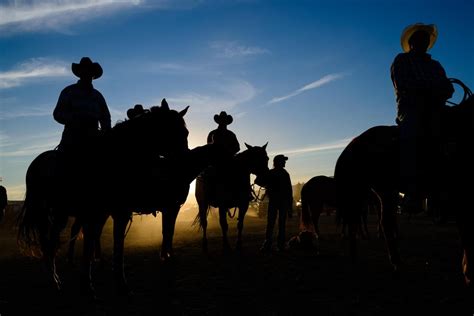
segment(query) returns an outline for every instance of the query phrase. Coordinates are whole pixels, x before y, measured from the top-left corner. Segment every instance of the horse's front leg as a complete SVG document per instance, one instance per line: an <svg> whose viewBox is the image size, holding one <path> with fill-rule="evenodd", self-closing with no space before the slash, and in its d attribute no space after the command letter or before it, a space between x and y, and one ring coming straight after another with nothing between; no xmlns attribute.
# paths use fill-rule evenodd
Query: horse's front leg
<svg viewBox="0 0 474 316"><path fill-rule="evenodd" d="M238 229L238 235L237 239L236 248L239 252L240 251L242 250L242 235L244 224L244 220L246 213L248 209L248 204L239 207L239 214L237 227Z"/></svg>
<svg viewBox="0 0 474 316"><path fill-rule="evenodd" d="M174 206L164 209L162 213L162 236L163 234L162 247L160 257L162 261L166 261L173 256L173 249L172 247L175 228L176 221L178 214L179 210L179 206Z"/></svg>
<svg viewBox="0 0 474 316"><path fill-rule="evenodd" d="M398 193L394 192L387 192L379 195L382 201L381 222L389 254L389 258L394 270L394 272L398 274L401 263L401 259L398 247L398 235L397 220L396 216L397 206Z"/></svg>
<svg viewBox="0 0 474 316"><path fill-rule="evenodd" d="M100 237L100 233L103 225L105 224L107 217L106 215L101 213L97 210L91 210L91 213L84 218L81 219L84 239L83 242L83 254L81 268L81 278L80 282L81 286L81 293L86 296L90 296L95 300L95 292L92 279L92 265L94 257L95 244Z"/></svg>
<svg viewBox="0 0 474 316"><path fill-rule="evenodd" d="M219 207L219 220L222 232L223 244L223 251L226 253L230 251L231 249L228 239L228 230L227 215L228 209L223 207Z"/></svg>
<svg viewBox="0 0 474 316"><path fill-rule="evenodd" d="M122 210L112 214L113 222L113 237L114 241L113 256L113 268L114 280L116 284L116 289L119 294L129 294L130 291L126 279L124 269L124 243L126 228L131 218L131 211Z"/></svg>
<svg viewBox="0 0 474 316"><path fill-rule="evenodd" d="M76 218L71 228L70 237L68 248L67 256L67 260L69 264L74 264L74 260L75 244L82 227L82 225L79 219L77 218Z"/></svg>

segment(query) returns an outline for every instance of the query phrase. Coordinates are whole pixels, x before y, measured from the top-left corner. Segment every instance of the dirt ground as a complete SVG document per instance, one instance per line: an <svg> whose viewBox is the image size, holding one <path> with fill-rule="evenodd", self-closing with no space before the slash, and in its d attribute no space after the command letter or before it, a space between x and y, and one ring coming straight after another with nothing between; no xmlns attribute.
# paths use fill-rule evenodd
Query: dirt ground
<svg viewBox="0 0 474 316"><path fill-rule="evenodd" d="M112 251L111 222L107 224L102 238L104 263L96 266L94 272L97 294L101 300L95 303L78 295L79 267L67 265L64 256L68 237L66 229L63 236L63 244L58 260L58 269L64 284L63 292L57 293L49 287L39 260L21 255L16 245L16 232L10 215L0 226L0 315L258 315L298 315L304 313L311 315L474 315L474 296L464 287L461 272L461 251L455 224L435 225L430 218L422 214L411 218L400 215L401 251L404 263L400 278L393 278L383 240L376 239L374 217L370 218L371 239L359 241L360 258L357 266L352 265L347 254L346 244L341 238L339 228L335 226L334 215L321 217L320 253L295 250L264 255L258 251L264 237L265 219L258 218L252 211L247 215L244 230L244 251L225 255L222 250L220 230L215 212L210 215L209 242L209 254L202 254L200 234L191 224L195 211L186 209L180 215L174 242L176 259L171 265L161 265L158 256L161 239L161 216L135 216L126 240L126 272L134 294L130 298L114 294L110 261ZM298 233L298 217L288 220L287 239ZM237 220L229 218L231 243L235 242ZM79 263L82 243L78 240L76 258Z"/></svg>

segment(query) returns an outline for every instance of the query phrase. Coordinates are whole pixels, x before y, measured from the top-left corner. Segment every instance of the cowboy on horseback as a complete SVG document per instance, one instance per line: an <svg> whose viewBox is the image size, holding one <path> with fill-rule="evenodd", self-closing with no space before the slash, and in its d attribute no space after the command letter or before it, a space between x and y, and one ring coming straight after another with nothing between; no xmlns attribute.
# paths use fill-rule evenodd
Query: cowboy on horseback
<svg viewBox="0 0 474 316"><path fill-rule="evenodd" d="M426 191L426 184L430 183L429 177L432 173L432 168L423 167L428 164L436 168L436 161L440 156L440 126L441 112L447 100L453 95L454 89L446 74L444 69L439 62L431 58L427 51L432 48L437 38L438 33L435 25L429 24L416 23L405 28L401 37L401 45L404 52L397 55L391 66L391 78L395 91L397 106L397 116L396 121L400 129L400 169L402 192L406 194L409 201L414 202L413 196L419 196L422 190ZM419 204L411 206L420 208Z"/></svg>
<svg viewBox="0 0 474 316"><path fill-rule="evenodd" d="M102 67L96 62L92 62L89 57L83 57L79 63L72 63L71 67L73 74L80 78L78 82L63 89L60 95L56 106L53 113L54 119L59 123L65 126L62 134L62 138L59 146L59 150L66 153L79 153L83 151L90 151L91 147L95 142L100 130L104 131L111 129L111 118L109 110L103 95L93 87L92 80L100 78L103 72Z"/></svg>
<svg viewBox="0 0 474 316"><path fill-rule="evenodd" d="M231 163L233 158L240 150L240 146L235 133L230 130L226 127L233 122L233 117L222 110L220 113L214 115L214 121L218 124L217 128L209 132L206 143L218 145L223 148L223 152L222 160L217 164L208 168L205 173L212 188L211 191L214 198L225 201L231 198L230 196L231 192L228 186L229 182L229 166Z"/></svg>

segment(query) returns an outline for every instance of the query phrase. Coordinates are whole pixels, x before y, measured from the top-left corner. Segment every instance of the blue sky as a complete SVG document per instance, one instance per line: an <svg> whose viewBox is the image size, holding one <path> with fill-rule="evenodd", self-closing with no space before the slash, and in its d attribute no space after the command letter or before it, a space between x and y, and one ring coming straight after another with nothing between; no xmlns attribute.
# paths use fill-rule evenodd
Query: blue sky
<svg viewBox="0 0 474 316"><path fill-rule="evenodd" d="M127 109L138 102L148 107L157 104L166 97L172 107L179 110L190 104L186 120L190 133L190 148L204 144L208 132L216 127L212 117L223 109L234 116L234 123L228 127L237 134L240 144L262 145L267 142L270 158L279 153L289 156L287 167L293 182L303 182L316 175L332 175L338 155L351 138L372 126L393 124L396 109L389 69L394 57L401 51L400 36L405 26L416 22L433 23L439 27L439 38L430 53L442 63L449 77L459 78L474 89L474 18L474 1L377 1L268 1L248 0L144 1L136 0L0 1L0 168L1 184L7 187L10 199L22 199L24 194L24 177L29 163L41 152L55 147L59 142L63 126L53 120L52 113L61 89L77 80L70 70L71 62L78 62L82 56L88 56L102 65L105 75L92 83L104 96L111 110L113 123L124 118ZM460 99L458 92L453 99Z"/></svg>

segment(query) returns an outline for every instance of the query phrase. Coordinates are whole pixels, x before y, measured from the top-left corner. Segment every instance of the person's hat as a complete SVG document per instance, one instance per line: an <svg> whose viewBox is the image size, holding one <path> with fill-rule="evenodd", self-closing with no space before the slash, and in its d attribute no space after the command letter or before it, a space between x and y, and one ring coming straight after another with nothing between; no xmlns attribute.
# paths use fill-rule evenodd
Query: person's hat
<svg viewBox="0 0 474 316"><path fill-rule="evenodd" d="M217 124L221 124L228 125L232 123L233 121L233 120L232 116L227 114L225 111L221 111L219 115L214 115L214 120Z"/></svg>
<svg viewBox="0 0 474 316"><path fill-rule="evenodd" d="M283 162L288 160L288 157L285 156L281 154L277 155L276 155L273 160L275 162L281 161Z"/></svg>
<svg viewBox="0 0 474 316"><path fill-rule="evenodd" d="M74 74L75 75L80 78L84 76L85 75L91 75L93 79L97 79L102 76L103 72L103 70L99 63L95 62L92 62L90 58L88 57L82 57L79 63L72 63L71 69Z"/></svg>
<svg viewBox="0 0 474 316"><path fill-rule="evenodd" d="M430 36L430 42L428 48L428 50L432 48L436 41L438 34L437 27L433 24L429 24L417 23L408 26L403 30L401 38L401 45L404 52L408 52L410 51L410 47L409 42L411 36L417 31L423 31L427 32Z"/></svg>
<svg viewBox="0 0 474 316"><path fill-rule="evenodd" d="M136 104L134 107L127 110L127 117L130 119L134 118L140 115L149 111L148 109L144 109L142 105L140 104Z"/></svg>

